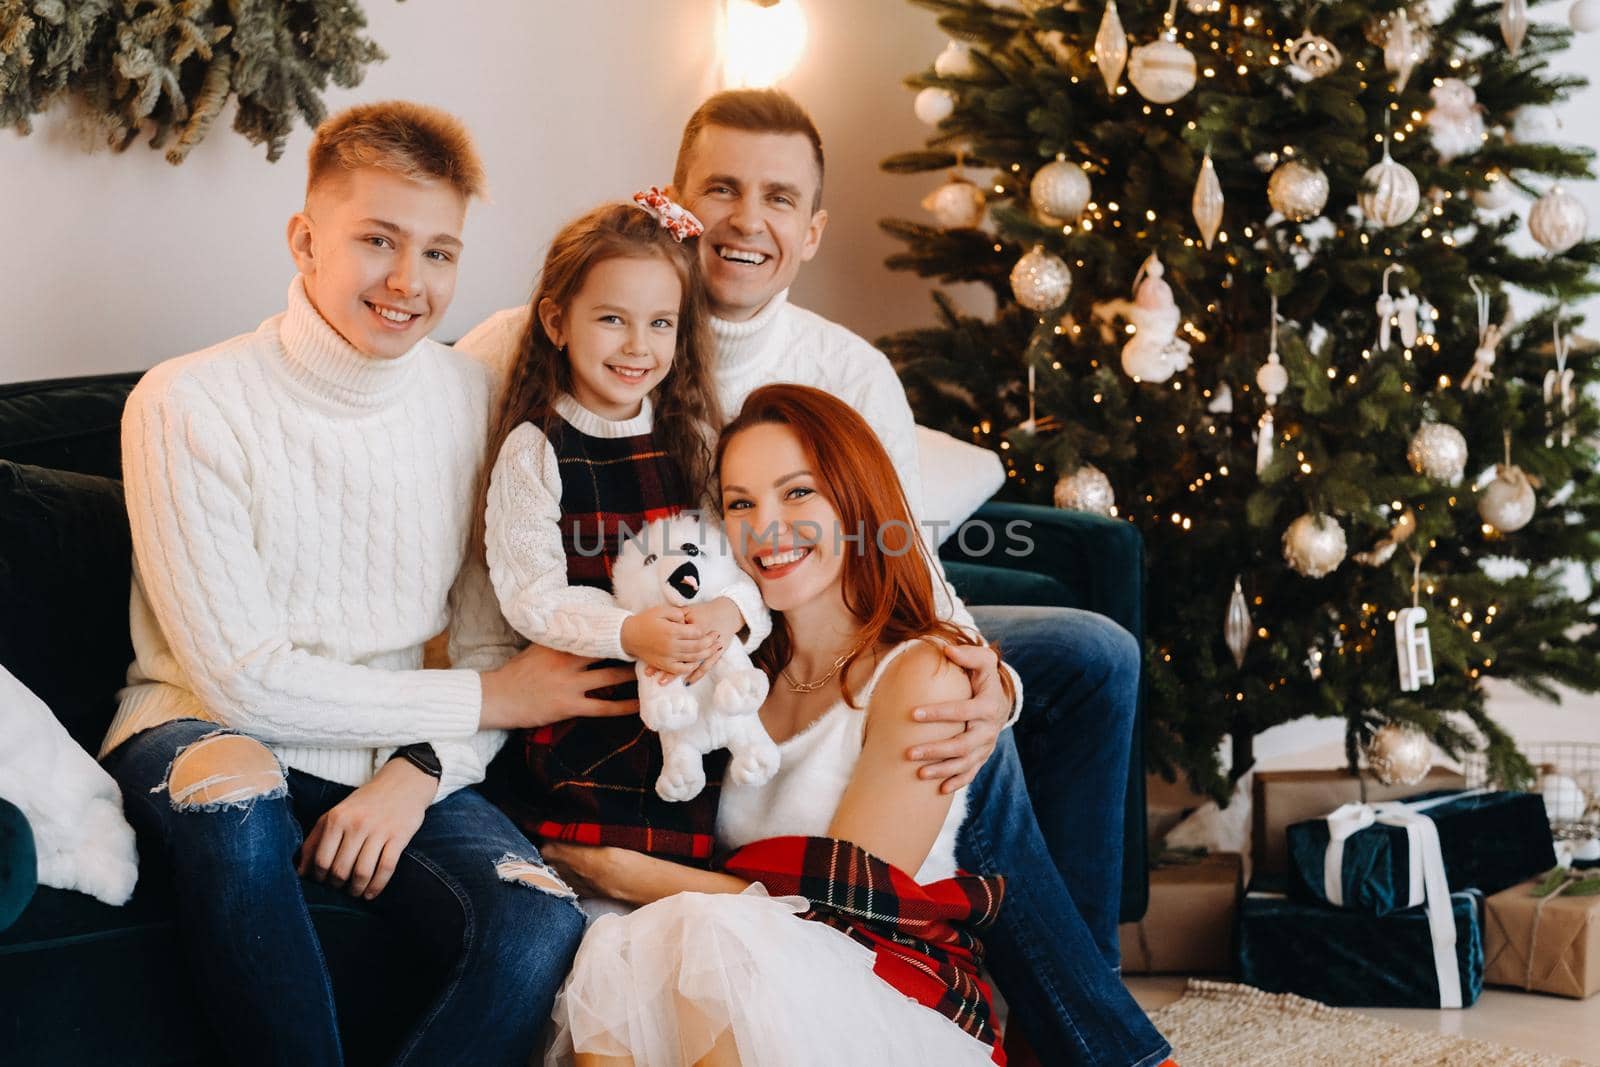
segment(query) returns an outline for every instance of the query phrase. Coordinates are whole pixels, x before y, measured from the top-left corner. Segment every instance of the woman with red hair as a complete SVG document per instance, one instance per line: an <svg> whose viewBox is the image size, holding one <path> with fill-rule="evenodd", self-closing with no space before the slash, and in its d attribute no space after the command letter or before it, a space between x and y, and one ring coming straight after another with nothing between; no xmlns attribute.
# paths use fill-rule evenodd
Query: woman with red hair
<svg viewBox="0 0 1600 1067"><path fill-rule="evenodd" d="M965 789L943 793L940 780L921 777L904 752L949 737L960 724L918 722L914 709L971 694L969 679L943 654L943 646L978 641L937 615L928 560L891 462L872 430L850 406L820 390L777 384L756 390L721 436L716 458L724 522L740 565L755 578L774 617L773 634L755 656L773 682L760 718L783 752L778 775L762 786L723 784L717 843L732 851L718 871L701 871L640 853L549 844L546 853L580 891L641 906L630 914L604 916L591 927L555 1008L556 1036L547 1062L589 1064L869 1063L877 1067L1003 1063L976 933L1000 911L1002 880L957 872L954 842L965 812Z"/></svg>

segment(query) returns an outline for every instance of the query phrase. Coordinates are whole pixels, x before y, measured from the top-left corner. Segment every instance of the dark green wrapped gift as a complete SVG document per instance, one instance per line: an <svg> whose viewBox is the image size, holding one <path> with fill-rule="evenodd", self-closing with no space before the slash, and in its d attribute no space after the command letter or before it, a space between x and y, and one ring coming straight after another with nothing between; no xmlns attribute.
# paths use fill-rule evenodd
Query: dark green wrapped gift
<svg viewBox="0 0 1600 1067"><path fill-rule="evenodd" d="M1434 823L1450 891L1475 889L1494 894L1555 866L1552 838L1542 797L1534 794L1498 791L1441 791L1405 800L1403 808L1424 814ZM1382 813L1392 805L1374 805L1379 820L1343 839L1339 860L1339 898L1330 898L1328 879L1330 820L1326 818L1294 823L1287 828L1290 894L1300 899L1331 903L1380 916L1415 905L1425 898L1415 874L1420 870L1419 857L1413 855L1406 827L1384 824ZM1331 815L1334 819L1360 810L1348 805Z"/></svg>
<svg viewBox="0 0 1600 1067"><path fill-rule="evenodd" d="M1265 991L1295 993L1330 1005L1441 1008L1439 972L1426 907L1395 912L1381 918L1327 905L1293 900L1283 895L1252 892L1242 902L1238 938L1240 980ZM1471 1007L1483 986L1482 894L1470 891L1450 895L1455 938L1454 958L1459 980L1459 1006Z"/></svg>

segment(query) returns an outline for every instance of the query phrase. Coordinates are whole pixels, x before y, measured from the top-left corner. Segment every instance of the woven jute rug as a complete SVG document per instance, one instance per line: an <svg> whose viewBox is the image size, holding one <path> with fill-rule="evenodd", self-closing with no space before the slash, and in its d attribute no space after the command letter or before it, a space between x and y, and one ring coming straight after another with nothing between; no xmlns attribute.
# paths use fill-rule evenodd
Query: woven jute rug
<svg viewBox="0 0 1600 1067"><path fill-rule="evenodd" d="M1273 994L1243 985L1191 979L1181 1000L1151 1013L1151 1019L1174 1046L1174 1057L1182 1067L1354 1067L1361 1065L1405 1067L1581 1067L1580 1061L1548 1056L1482 1041L1420 1032L1289 994Z"/></svg>

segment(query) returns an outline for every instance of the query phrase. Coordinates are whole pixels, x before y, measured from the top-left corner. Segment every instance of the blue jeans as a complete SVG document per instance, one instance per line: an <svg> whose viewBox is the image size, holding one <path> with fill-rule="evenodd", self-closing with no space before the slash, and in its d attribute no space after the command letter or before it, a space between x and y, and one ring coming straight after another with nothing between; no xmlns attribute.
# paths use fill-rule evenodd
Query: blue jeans
<svg viewBox="0 0 1600 1067"><path fill-rule="evenodd" d="M974 607L973 619L1023 679L1025 705L1017 727L1005 733L968 792L969 810L958 843L958 862L968 870L1006 875L1006 894L1000 917L984 936L989 969L1043 1062L1129 1067L1161 1063L1171 1051L1119 978L1117 931L1123 864L1123 809L1139 675L1139 648L1129 634L1103 616L1078 610L1030 607Z"/></svg>
<svg viewBox="0 0 1600 1067"><path fill-rule="evenodd" d="M181 933L198 994L230 1060L250 1064L334 1065L343 1061L331 981L293 862L305 831L354 790L291 768L282 787L245 801L176 808L163 785L178 752L220 730L213 723L181 719L144 731L118 746L102 761L121 787L127 815L140 836L144 862L163 856L171 865ZM437 965L441 987L393 1061L400 1064L527 1064L582 936L584 919L574 902L501 877L496 868L507 858L541 863L529 842L506 817L474 790L461 790L432 806L373 906L416 944L419 965Z"/></svg>

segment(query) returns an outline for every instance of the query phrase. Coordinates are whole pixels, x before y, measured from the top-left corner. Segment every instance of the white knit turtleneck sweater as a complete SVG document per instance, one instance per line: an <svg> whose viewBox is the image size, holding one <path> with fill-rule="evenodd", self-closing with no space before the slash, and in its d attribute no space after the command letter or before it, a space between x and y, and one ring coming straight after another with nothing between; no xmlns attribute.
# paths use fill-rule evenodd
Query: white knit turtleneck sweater
<svg viewBox="0 0 1600 1067"><path fill-rule="evenodd" d="M153 368L129 396L122 427L124 477L134 550L131 628L136 657L102 752L144 729L183 717L210 719L268 743L287 766L348 786L366 783L397 744L433 743L445 770L439 796L479 779L504 735L478 731L482 670L496 668L514 648L481 564L466 550L486 436L490 381L482 367L427 339L399 358L381 361L358 353L319 316L298 277L289 289L287 310L253 332ZM421 670L423 643L449 625L453 670Z"/></svg>
<svg viewBox="0 0 1600 1067"><path fill-rule="evenodd" d="M896 470L914 516L922 516L922 486L915 424L903 387L887 357L851 330L790 303L785 289L748 321L738 322L712 317L711 327L716 347L715 380L724 416L730 419L738 413L749 394L762 385L784 382L819 388L849 403L876 432ZM483 363L502 381L529 321L525 305L496 312L458 341L455 347ZM926 529L923 533L934 561L935 589L941 616L976 632L970 613L946 582ZM1022 682L1008 666L1016 687L1013 721L1022 706Z"/></svg>

